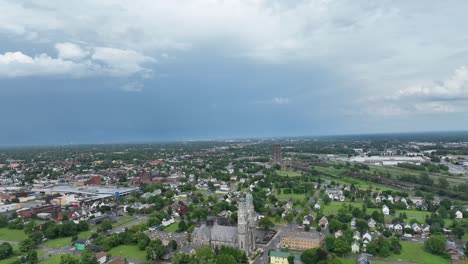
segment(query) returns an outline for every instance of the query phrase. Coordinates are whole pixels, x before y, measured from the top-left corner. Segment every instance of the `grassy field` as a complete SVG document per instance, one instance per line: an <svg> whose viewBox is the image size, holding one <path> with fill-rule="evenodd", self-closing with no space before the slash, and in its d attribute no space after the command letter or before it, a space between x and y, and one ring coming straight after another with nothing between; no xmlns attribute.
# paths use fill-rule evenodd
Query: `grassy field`
<svg viewBox="0 0 468 264"><path fill-rule="evenodd" d="M60 264L61 256L63 255L59 254L58 255L54 255L39 262L41 264ZM76 258L79 259L78 255Z"/></svg>
<svg viewBox="0 0 468 264"><path fill-rule="evenodd" d="M59 238L48 240L44 243L45 246L53 248L61 248L67 246L71 246L72 244L71 237L62 237L64 238ZM90 231L92 230L88 231L80 232L78 235L79 238L89 238L94 231Z"/></svg>
<svg viewBox="0 0 468 264"><path fill-rule="evenodd" d="M18 259L18 256L14 256L6 259L0 260L0 264L11 264L15 263Z"/></svg>
<svg viewBox="0 0 468 264"><path fill-rule="evenodd" d="M353 202L343 202L333 201L328 205L326 205L322 202L320 203L322 212L326 215L331 214L336 214L341 207L342 209L343 204L347 204L345 205L347 206L351 204L354 207L361 209L363 203ZM367 213L371 215L374 210L381 210L377 208L367 208Z"/></svg>
<svg viewBox="0 0 468 264"><path fill-rule="evenodd" d="M167 232L176 232L178 229L178 223L174 223L164 228L163 230Z"/></svg>
<svg viewBox="0 0 468 264"><path fill-rule="evenodd" d="M109 253L113 256L117 256L126 258L137 259L145 260L146 258L146 251L140 251L137 246L133 245L121 245L117 247L116 247L109 251Z"/></svg>
<svg viewBox="0 0 468 264"><path fill-rule="evenodd" d="M425 222L425 217L426 215L430 215L430 212L425 211L411 210L396 210L397 213L394 215L397 216L402 212L406 213L406 214L408 218L407 220L409 221L412 219L416 219L418 222L423 223Z"/></svg>
<svg viewBox="0 0 468 264"><path fill-rule="evenodd" d="M25 240L27 237L23 230L16 230L4 228L1 228L0 231L0 240L15 242L19 242Z"/></svg>
<svg viewBox="0 0 468 264"><path fill-rule="evenodd" d="M130 216L124 216L120 217L118 221L112 224L112 225L114 228L128 223L135 220L137 218Z"/></svg>
<svg viewBox="0 0 468 264"><path fill-rule="evenodd" d="M276 173L277 174L280 176L285 176L294 177L301 176L302 174L298 172L290 170L285 170L281 169L283 170L277 170Z"/></svg>
<svg viewBox="0 0 468 264"><path fill-rule="evenodd" d="M274 189L272 193L276 196L277 199L281 200L285 200L285 201L290 199L303 200L305 199L306 195L304 194L293 194L295 193L288 194L284 194L283 191L284 190L283 188L281 194L278 194L276 189Z"/></svg>
<svg viewBox="0 0 468 264"><path fill-rule="evenodd" d="M345 170L343 169L337 169L331 166L329 167L323 167L317 166L313 168L323 173L330 176L335 176L333 177L325 177L331 180L341 184L349 185L353 184L361 189L369 189L370 187L373 189L378 188L380 191L389 190L395 191L396 189L383 185L364 181L360 180L350 177L344 175ZM337 177L339 178L334 178Z"/></svg>
<svg viewBox="0 0 468 264"><path fill-rule="evenodd" d="M439 256L429 253L424 250L424 244L404 241L401 241L402 251L401 255L391 255L388 259L400 261L405 261L424 264L449 264L450 261Z"/></svg>

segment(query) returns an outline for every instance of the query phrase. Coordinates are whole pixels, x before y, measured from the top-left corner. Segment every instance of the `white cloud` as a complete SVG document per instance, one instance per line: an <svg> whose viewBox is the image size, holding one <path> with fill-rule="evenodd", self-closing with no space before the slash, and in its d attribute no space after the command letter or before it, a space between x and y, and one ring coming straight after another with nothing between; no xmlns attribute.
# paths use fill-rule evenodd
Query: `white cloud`
<svg viewBox="0 0 468 264"><path fill-rule="evenodd" d="M252 103L257 104L268 104L285 105L290 104L292 101L292 99L285 97L276 97L271 99L265 100L258 100Z"/></svg>
<svg viewBox="0 0 468 264"><path fill-rule="evenodd" d="M99 70L99 66L94 65L89 62L76 63L72 61L66 60L59 58L53 58L45 54L40 54L32 57L22 53L23 52L8 52L4 54L0 54L0 77L15 77L36 76L59 75L71 75L77 77L83 75L88 74L94 70Z"/></svg>
<svg viewBox="0 0 468 264"><path fill-rule="evenodd" d="M141 72L145 72L150 71L144 67L144 64L149 63L153 63L157 61L150 57L141 54L135 51L129 50L125 50L113 48L105 47L96 47L92 55L92 59L103 63L110 66L108 68L109 73L118 75L123 74L133 74Z"/></svg>
<svg viewBox="0 0 468 264"><path fill-rule="evenodd" d="M59 52L58 58L54 58L44 53L38 55L32 56L27 55L19 51L15 52L7 52L4 54L0 54L0 77L7 77L11 78L15 77L36 76L70 76L75 78L86 76L106 76L127 77L137 74L144 77L150 70L144 66L147 63L155 63L154 59L131 50L122 50L113 48L103 47L92 48L92 52L86 51L76 44L66 43L59 43L54 46ZM88 54L91 54L90 58L84 59Z"/></svg>
<svg viewBox="0 0 468 264"><path fill-rule="evenodd" d="M403 89L398 90L394 96L398 99L399 98L410 97L421 97L441 99L468 99L468 70L464 65L454 71L453 75L445 81L441 82L436 82L426 85L422 84L408 87Z"/></svg>
<svg viewBox="0 0 468 264"><path fill-rule="evenodd" d="M453 74L446 81L432 82L425 82L421 84L413 85L398 90L392 94L383 96L370 96L357 102L362 106L367 108L369 114L377 116L393 116L419 114L448 113L464 112L468 110L467 106L468 96L468 70L464 65L454 70Z"/></svg>
<svg viewBox="0 0 468 264"><path fill-rule="evenodd" d="M58 0L40 1L0 1L0 41L3 37L31 43L54 43L68 41L76 43L85 43L81 50L91 52L88 56L94 56L93 61L99 61L108 74L120 74L124 72L148 73L143 65L150 62L149 58L165 58L162 54L169 53L171 59L183 57L183 52L196 52L206 47L220 47L226 56L231 56L264 62L312 64L322 66L359 87L351 92L343 91L344 96L395 96L397 89L426 80L440 79L447 75L447 71L465 63L468 59L466 44L467 29L459 26L468 24L468 1L456 0L452 2L416 0L412 1L318 0L275 1L267 0L228 0L220 1L194 0L188 1L142 0L132 1L114 0L67 2ZM107 55L113 52L107 50L93 51L92 47L108 47L119 50L120 63ZM69 53L63 52L59 58L72 60L81 56L81 52ZM129 49L142 56L127 54Z"/></svg>
<svg viewBox="0 0 468 264"><path fill-rule="evenodd" d="M58 52L58 57L62 59L79 60L89 55L89 52L84 50L78 45L73 43L66 42L64 43L57 43L56 42L55 47Z"/></svg>

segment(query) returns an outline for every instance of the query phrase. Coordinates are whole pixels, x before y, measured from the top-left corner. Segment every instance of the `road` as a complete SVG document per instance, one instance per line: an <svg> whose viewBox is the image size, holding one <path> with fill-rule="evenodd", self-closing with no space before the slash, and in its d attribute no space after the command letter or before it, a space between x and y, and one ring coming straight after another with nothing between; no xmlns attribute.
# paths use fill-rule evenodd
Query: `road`
<svg viewBox="0 0 468 264"><path fill-rule="evenodd" d="M148 217L139 215L140 216L136 216L136 219L132 221L122 225L115 228L114 228L107 233L112 234L123 232L126 228L128 228L140 224L147 221L148 219Z"/></svg>

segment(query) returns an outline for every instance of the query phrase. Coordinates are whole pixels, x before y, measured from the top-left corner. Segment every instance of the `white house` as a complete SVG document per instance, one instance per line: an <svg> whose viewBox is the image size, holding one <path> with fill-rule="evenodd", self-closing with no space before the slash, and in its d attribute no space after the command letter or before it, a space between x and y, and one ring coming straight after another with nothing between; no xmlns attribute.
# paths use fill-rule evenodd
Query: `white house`
<svg viewBox="0 0 468 264"><path fill-rule="evenodd" d="M107 260L107 256L106 252L102 251L101 251L97 253L96 252L95 256L99 264L104 264Z"/></svg>
<svg viewBox="0 0 468 264"><path fill-rule="evenodd" d="M404 229L412 229L412 226L408 223L407 222L404 226Z"/></svg>
<svg viewBox="0 0 468 264"><path fill-rule="evenodd" d="M455 218L460 219L464 218L463 217L463 213L462 212L458 210L458 211L455 212Z"/></svg>
<svg viewBox="0 0 468 264"><path fill-rule="evenodd" d="M394 199L393 196L389 195L388 194L387 200L391 202L392 203L394 203Z"/></svg>
<svg viewBox="0 0 468 264"><path fill-rule="evenodd" d="M355 229L356 219L353 217L351 220L350 224L352 229Z"/></svg>
<svg viewBox="0 0 468 264"><path fill-rule="evenodd" d="M354 236L353 234L353 239L356 240L360 240L361 239L361 235L359 231L355 231Z"/></svg>
<svg viewBox="0 0 468 264"><path fill-rule="evenodd" d="M343 231L341 230L339 230L335 232L335 238L337 238L343 236Z"/></svg>
<svg viewBox="0 0 468 264"><path fill-rule="evenodd" d="M378 223L372 218L371 217L368 221L368 227L370 228L374 228L376 227L376 223Z"/></svg>
<svg viewBox="0 0 468 264"><path fill-rule="evenodd" d="M404 227L400 224L395 224L394 227L394 231L397 232L402 232L403 228Z"/></svg>
<svg viewBox="0 0 468 264"><path fill-rule="evenodd" d="M362 240L365 241L370 242L372 239L372 237L369 232L367 232L362 236Z"/></svg>
<svg viewBox="0 0 468 264"><path fill-rule="evenodd" d="M360 245L359 242L355 241L353 241L351 247L352 254L353 253L359 253L360 249Z"/></svg>
<svg viewBox="0 0 468 264"><path fill-rule="evenodd" d="M170 225L174 223L175 223L175 222L174 218L170 217L172 218L166 220L165 217L162 221L162 225L165 227Z"/></svg>
<svg viewBox="0 0 468 264"><path fill-rule="evenodd" d="M415 222L412 226L413 231L418 234L422 232L422 230L420 226L416 223Z"/></svg>
<svg viewBox="0 0 468 264"><path fill-rule="evenodd" d="M387 205L383 205L382 210L383 214L385 215L389 215L390 211L389 213L389 209Z"/></svg>
<svg viewBox="0 0 468 264"><path fill-rule="evenodd" d="M377 196L375 199L376 202L379 203L383 200L382 199L380 196Z"/></svg>
<svg viewBox="0 0 468 264"><path fill-rule="evenodd" d="M316 210L320 210L321 208L320 204L317 202L316 204L315 202L314 209Z"/></svg>

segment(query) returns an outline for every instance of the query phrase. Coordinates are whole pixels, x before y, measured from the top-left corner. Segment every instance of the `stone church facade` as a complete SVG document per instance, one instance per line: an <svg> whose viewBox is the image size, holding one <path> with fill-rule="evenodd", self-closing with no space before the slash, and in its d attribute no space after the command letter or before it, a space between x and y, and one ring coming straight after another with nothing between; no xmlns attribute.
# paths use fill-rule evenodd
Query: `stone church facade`
<svg viewBox="0 0 468 264"><path fill-rule="evenodd" d="M223 246L235 247L243 251L248 255L255 251L256 247L255 238L256 220L256 215L253 204L253 198L249 192L245 198L240 198L238 202L238 226L226 226L220 225L216 222L211 225L203 224L195 228L193 235L193 243L197 245L209 245L213 248Z"/></svg>

